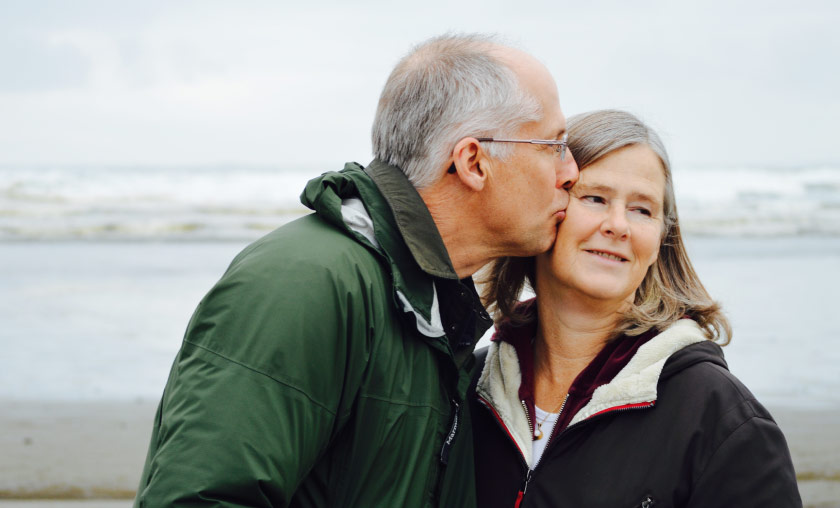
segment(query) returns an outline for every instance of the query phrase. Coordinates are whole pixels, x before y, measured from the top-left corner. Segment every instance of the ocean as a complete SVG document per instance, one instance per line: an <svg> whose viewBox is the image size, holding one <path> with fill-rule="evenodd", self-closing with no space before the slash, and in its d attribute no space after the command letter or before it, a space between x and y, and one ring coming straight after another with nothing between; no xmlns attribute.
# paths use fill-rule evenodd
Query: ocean
<svg viewBox="0 0 840 508"><path fill-rule="evenodd" d="M14 167L0 167L0 342L0 398L24 400L153 400L159 397L192 310L239 250L265 233L306 212L298 199L305 182L322 171L309 168L219 166L206 167ZM711 294L722 302L733 322L736 335L725 351L732 370L763 400L777 405L840 408L840 347L840 326L831 317L840 277L840 166L793 168L706 167L674 168L674 178L681 223L694 263Z"/></svg>
<svg viewBox="0 0 840 508"><path fill-rule="evenodd" d="M194 240L249 241L306 211L298 199L306 182L324 171L342 169L338 167L317 169L305 168L218 166L177 167L91 166L8 166L0 166L0 241L71 240L187 241ZM799 168L707 167L674 168L674 182L683 231L689 234L709 236L766 237L799 235L840 236L840 166L825 165Z"/></svg>

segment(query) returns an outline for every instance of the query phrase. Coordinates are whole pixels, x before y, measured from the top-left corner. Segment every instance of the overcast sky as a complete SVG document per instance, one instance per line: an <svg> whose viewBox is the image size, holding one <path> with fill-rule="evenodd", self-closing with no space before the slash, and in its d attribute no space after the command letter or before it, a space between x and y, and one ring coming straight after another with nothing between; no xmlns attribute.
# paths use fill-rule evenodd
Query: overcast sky
<svg viewBox="0 0 840 508"><path fill-rule="evenodd" d="M840 1L643 1L461 2L429 1L405 3L394 1L313 2L261 1L0 1L0 164L19 164L329 164L371 160L369 132L379 92L393 65L414 43L446 31L499 33L544 61L556 78L565 114L615 106L637 113L661 132L676 164L797 166L840 163Z"/></svg>

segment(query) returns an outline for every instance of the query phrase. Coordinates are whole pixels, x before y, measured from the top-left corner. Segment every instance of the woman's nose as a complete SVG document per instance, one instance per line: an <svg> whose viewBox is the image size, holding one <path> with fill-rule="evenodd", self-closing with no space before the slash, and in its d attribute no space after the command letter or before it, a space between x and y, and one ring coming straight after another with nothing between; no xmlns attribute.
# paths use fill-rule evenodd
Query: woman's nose
<svg viewBox="0 0 840 508"><path fill-rule="evenodd" d="M601 231L604 235L622 239L629 237L630 233L629 222L626 216L624 206L620 206L610 205L607 211L607 215L601 225Z"/></svg>

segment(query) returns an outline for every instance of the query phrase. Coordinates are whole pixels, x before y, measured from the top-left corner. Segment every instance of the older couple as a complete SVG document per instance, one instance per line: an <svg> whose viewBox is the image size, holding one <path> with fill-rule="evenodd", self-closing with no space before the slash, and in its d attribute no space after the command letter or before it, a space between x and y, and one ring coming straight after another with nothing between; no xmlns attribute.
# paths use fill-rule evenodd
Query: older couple
<svg viewBox="0 0 840 508"><path fill-rule="evenodd" d="M373 128L374 161L366 167L353 163L309 182L300 199L315 212L284 226L244 249L199 305L190 322L155 417L152 438L135 506L794 506L800 501L784 439L768 414L727 370L715 341L728 341L729 326L694 274L680 238L667 155L655 135L630 114L602 111L564 121L552 75L532 56L482 36L444 36L418 46L398 64L384 86ZM496 341L474 361L473 346L491 323L470 276L493 262L484 298L498 311ZM519 303L519 292L527 282L537 293L536 301Z"/></svg>

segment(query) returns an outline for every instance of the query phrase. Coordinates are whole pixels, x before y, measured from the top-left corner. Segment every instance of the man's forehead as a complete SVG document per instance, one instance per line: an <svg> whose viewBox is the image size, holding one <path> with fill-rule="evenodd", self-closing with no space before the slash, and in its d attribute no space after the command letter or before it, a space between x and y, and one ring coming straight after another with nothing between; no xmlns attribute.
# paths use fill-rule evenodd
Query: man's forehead
<svg viewBox="0 0 840 508"><path fill-rule="evenodd" d="M501 60L507 65L513 69L526 65L532 64L537 61L533 56L523 50L494 43L488 43L489 50L493 55Z"/></svg>
<svg viewBox="0 0 840 508"><path fill-rule="evenodd" d="M545 124L545 129L542 134L545 139L561 139L567 132L566 120L563 114L559 111L550 119L546 118L542 119ZM544 113L549 114L549 111Z"/></svg>
<svg viewBox="0 0 840 508"><path fill-rule="evenodd" d="M540 104L543 116L535 125L540 132L536 135L542 139L559 139L566 133L566 121L559 104L559 96L555 80L545 65L528 53L518 49L502 46L497 46L498 56L516 75L522 89L533 96Z"/></svg>
<svg viewBox="0 0 840 508"><path fill-rule="evenodd" d="M499 46L497 54L498 58L504 62L517 76L524 88L529 90L533 93L539 90L543 92L550 90L556 95L556 84L547 67L532 55L519 49Z"/></svg>

